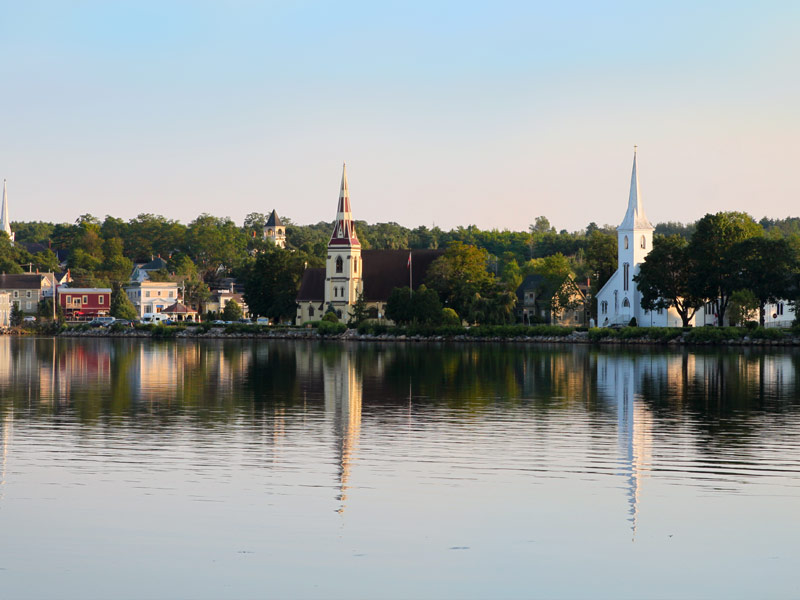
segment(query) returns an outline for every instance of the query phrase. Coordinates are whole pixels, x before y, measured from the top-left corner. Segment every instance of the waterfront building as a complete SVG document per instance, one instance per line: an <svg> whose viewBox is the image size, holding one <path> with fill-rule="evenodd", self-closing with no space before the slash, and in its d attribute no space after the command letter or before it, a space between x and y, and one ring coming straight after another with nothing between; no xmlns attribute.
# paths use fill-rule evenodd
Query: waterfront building
<svg viewBox="0 0 800 600"><path fill-rule="evenodd" d="M135 265L129 280L136 282L149 281L151 272L158 271L163 271L167 270L167 261L158 256L146 263L140 263Z"/></svg>
<svg viewBox="0 0 800 600"><path fill-rule="evenodd" d="M67 320L85 320L100 316L105 316L109 314L111 301L111 288L60 288L57 295L59 304Z"/></svg>
<svg viewBox="0 0 800 600"><path fill-rule="evenodd" d="M587 326L589 321L588 286L577 283L571 275L564 277L560 284L551 281L542 275L533 274L527 276L516 290L517 299L516 312L517 320L524 324L545 323L564 326L573 326L580 327ZM565 301L565 306L560 306L560 300Z"/></svg>
<svg viewBox="0 0 800 600"><path fill-rule="evenodd" d="M416 289L423 283L429 267L434 260L443 254L443 250L362 250L357 234L351 208L346 165L343 169L336 219L328 246L325 268L305 269L296 301L298 305L296 325L319 320L330 307L341 321L348 322L353 306L362 294L371 317L383 318L387 301L393 289L406 286Z"/></svg>
<svg viewBox="0 0 800 600"><path fill-rule="evenodd" d="M46 297L52 297L55 286L55 276L51 273L27 273L23 274L0 274L0 291L10 293L11 302L21 311L30 314L35 314L38 310L38 302Z"/></svg>
<svg viewBox="0 0 800 600"><path fill-rule="evenodd" d="M617 229L618 241L618 268L597 294L597 325L601 327L615 325L628 325L635 317L637 326L680 326L683 322L674 307L667 309L652 311L644 310L641 306L641 295L633 278L638 274L640 266L651 249L654 228L645 215L638 178L636 149L634 154L628 206L623 220Z"/></svg>
<svg viewBox="0 0 800 600"><path fill-rule="evenodd" d="M11 309L11 295L7 292L0 292L0 328L4 328L9 327L11 323L10 319Z"/></svg>
<svg viewBox="0 0 800 600"><path fill-rule="evenodd" d="M275 210L273 209L264 227L263 236L264 240L272 243L281 248L286 248L286 233L285 228Z"/></svg>
<svg viewBox="0 0 800 600"><path fill-rule="evenodd" d="M136 310L139 317L141 317L146 313L158 313L175 303L178 298L178 284L174 282L167 282L138 281L125 284L123 288Z"/></svg>

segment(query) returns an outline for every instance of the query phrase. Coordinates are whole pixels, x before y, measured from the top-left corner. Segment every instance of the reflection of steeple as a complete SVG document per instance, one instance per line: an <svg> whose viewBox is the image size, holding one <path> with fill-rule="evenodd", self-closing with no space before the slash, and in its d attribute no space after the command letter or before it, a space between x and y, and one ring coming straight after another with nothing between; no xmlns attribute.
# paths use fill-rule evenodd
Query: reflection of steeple
<svg viewBox="0 0 800 600"><path fill-rule="evenodd" d="M0 500L2 500L4 496L4 489L6 481L6 471L8 452L9 441L11 436L12 415L8 415L3 424L2 433L2 457L0 460Z"/></svg>
<svg viewBox="0 0 800 600"><path fill-rule="evenodd" d="M333 415L334 431L336 438L337 460L339 467L339 494L337 498L341 503L339 510L340 514L345 509L352 465L356 456L361 425L362 381L349 352L343 350L335 359L323 363L324 392L326 413Z"/></svg>
<svg viewBox="0 0 800 600"><path fill-rule="evenodd" d="M629 519L632 533L635 539L638 522L642 481L650 469L652 438L652 418L648 410L641 402L636 401L637 386L640 382L643 371L649 368L658 368L667 366L654 364L660 361L662 357L635 358L610 355L598 356L598 385L616 404L618 419L618 441L623 467L622 474L626 480Z"/></svg>

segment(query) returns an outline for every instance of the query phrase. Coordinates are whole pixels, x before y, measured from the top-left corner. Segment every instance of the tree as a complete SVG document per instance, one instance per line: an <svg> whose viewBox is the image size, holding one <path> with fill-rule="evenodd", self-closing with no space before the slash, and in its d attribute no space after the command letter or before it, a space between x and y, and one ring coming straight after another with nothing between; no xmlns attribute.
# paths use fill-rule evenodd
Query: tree
<svg viewBox="0 0 800 600"><path fill-rule="evenodd" d="M294 320L297 308L296 300L303 274L307 264L315 266L322 262L300 251L290 252L270 244L253 259L248 260L240 271L245 287L244 296L252 314L269 317L278 320Z"/></svg>
<svg viewBox="0 0 800 600"><path fill-rule="evenodd" d="M436 291L428 288L423 284L412 294L411 301L411 308L412 318L415 322L426 325L437 325L441 322L442 316L442 305Z"/></svg>
<svg viewBox="0 0 800 600"><path fill-rule="evenodd" d="M763 237L753 237L734 244L730 251L730 262L738 268L738 285L743 289L749 290L758 300L759 322L763 328L765 321L765 305L789 297L792 292L794 275L798 270L798 260L795 250L786 239L770 239Z"/></svg>
<svg viewBox="0 0 800 600"><path fill-rule="evenodd" d="M190 255L198 266L204 279L214 275L223 268L229 270L238 266L246 257L247 235L228 218L217 218L207 214L203 214L190 223L186 236L188 250Z"/></svg>
<svg viewBox="0 0 800 600"><path fill-rule="evenodd" d="M236 321L242 318L243 313L241 307L235 300L231 299L226 304L222 312L222 319L226 321Z"/></svg>
<svg viewBox="0 0 800 600"><path fill-rule="evenodd" d="M387 318L400 325L404 325L410 323L413 318L413 311L410 287L394 288L391 292L386 304L385 313Z"/></svg>
<svg viewBox="0 0 800 600"><path fill-rule="evenodd" d="M589 237L586 250L586 257L587 265L593 275L592 282L592 287L593 295L603 287L617 269L618 263L618 259L617 236L598 230L594 230Z"/></svg>
<svg viewBox="0 0 800 600"><path fill-rule="evenodd" d="M110 305L110 315L118 319L135 320L139 317L134 306L121 286L118 282L113 284Z"/></svg>
<svg viewBox="0 0 800 600"><path fill-rule="evenodd" d="M740 212L721 212L714 214L706 214L697 224L696 229L689 244L689 252L696 262L689 278L689 290L694 297L718 301L719 324L723 325L723 319L732 293L741 288L739 268L730 253L734 245L746 239L763 235L763 228L748 215Z"/></svg>
<svg viewBox="0 0 800 600"><path fill-rule="evenodd" d="M468 314L470 305L474 300L476 295L489 295L494 287L495 277L486 270L488 254L486 250L482 249L456 241L450 243L444 255L431 262L426 279L427 286L435 290L446 305L454 309L459 314Z"/></svg>
<svg viewBox="0 0 800 600"><path fill-rule="evenodd" d="M653 243L653 247L640 266L638 274L632 278L642 296L641 305L644 310L650 311L674 307L681 318L683 326L687 327L698 309L703 306L703 299L693 295L689 286L689 280L696 263L692 258L687 241L681 236L676 234L668 237L656 236Z"/></svg>
<svg viewBox="0 0 800 600"><path fill-rule="evenodd" d="M731 294L728 311L732 325L743 325L754 317L760 306L758 298L749 290L737 290Z"/></svg>
<svg viewBox="0 0 800 600"><path fill-rule="evenodd" d="M366 300L364 299L363 292L359 292L356 302L351 306L351 313L348 325L352 327L357 326L367 318L368 309Z"/></svg>
<svg viewBox="0 0 800 600"><path fill-rule="evenodd" d="M10 322L11 326L19 326L22 322L24 314L20 308L18 302L13 302L10 315Z"/></svg>

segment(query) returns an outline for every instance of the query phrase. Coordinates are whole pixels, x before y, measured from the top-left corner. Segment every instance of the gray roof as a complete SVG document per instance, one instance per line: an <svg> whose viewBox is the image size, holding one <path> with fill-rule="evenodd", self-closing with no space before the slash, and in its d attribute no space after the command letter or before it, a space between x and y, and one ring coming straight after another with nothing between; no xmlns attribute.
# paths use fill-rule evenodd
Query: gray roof
<svg viewBox="0 0 800 600"><path fill-rule="evenodd" d="M281 221L277 214L276 210L273 209L265 225L267 227L272 227L283 226Z"/></svg>

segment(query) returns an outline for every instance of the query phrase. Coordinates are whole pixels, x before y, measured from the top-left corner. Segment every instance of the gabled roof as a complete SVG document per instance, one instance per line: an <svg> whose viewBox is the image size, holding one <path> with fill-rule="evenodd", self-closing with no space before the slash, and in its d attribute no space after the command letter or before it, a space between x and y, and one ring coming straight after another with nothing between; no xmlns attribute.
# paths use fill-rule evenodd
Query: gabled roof
<svg viewBox="0 0 800 600"><path fill-rule="evenodd" d="M45 274L39 273L29 274L0 274L0 289L41 289L43 281L49 281Z"/></svg>
<svg viewBox="0 0 800 600"><path fill-rule="evenodd" d="M167 269L167 262L159 256L149 262L138 267L140 270L149 271Z"/></svg>
<svg viewBox="0 0 800 600"><path fill-rule="evenodd" d="M193 314L197 313L197 311L190 309L177 300L174 304L166 308L161 311L162 313L177 314Z"/></svg>
<svg viewBox="0 0 800 600"><path fill-rule="evenodd" d="M413 289L417 289L425 280L428 269L433 261L444 254L444 250L436 249L425 249L421 250L363 250L361 253L363 265L363 288L365 300L375 302L386 302L393 289L400 287L408 287L410 275ZM409 253L411 253L411 269L408 265Z"/></svg>
<svg viewBox="0 0 800 600"><path fill-rule="evenodd" d="M634 155L628 206L624 219L617 230L653 230L654 228L647 218L644 211L639 186L637 167L637 158L635 149Z"/></svg>
<svg viewBox="0 0 800 600"><path fill-rule="evenodd" d="M324 302L325 281L326 275L326 269L324 268L308 268L303 273L301 284L296 299L298 301L313 301Z"/></svg>
<svg viewBox="0 0 800 600"><path fill-rule="evenodd" d="M267 227L274 227L283 226L281 221L277 214L276 210L273 209L265 225Z"/></svg>

